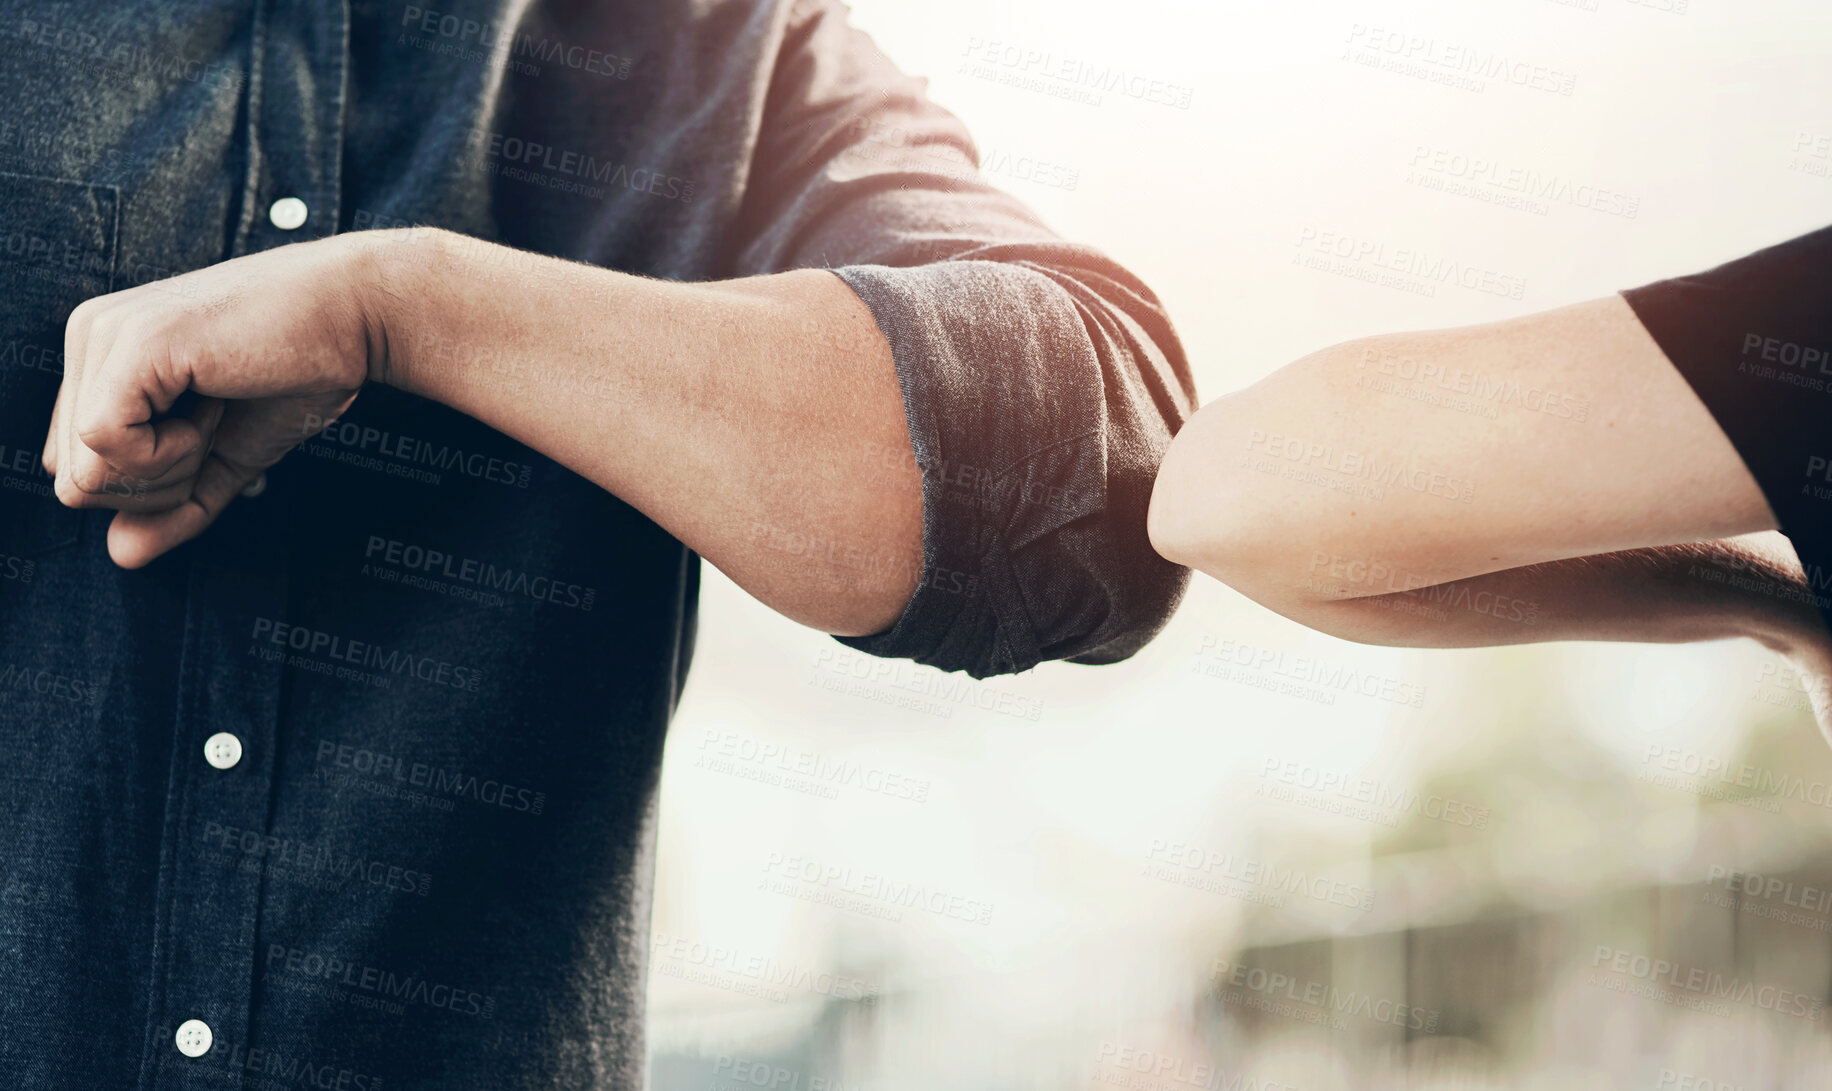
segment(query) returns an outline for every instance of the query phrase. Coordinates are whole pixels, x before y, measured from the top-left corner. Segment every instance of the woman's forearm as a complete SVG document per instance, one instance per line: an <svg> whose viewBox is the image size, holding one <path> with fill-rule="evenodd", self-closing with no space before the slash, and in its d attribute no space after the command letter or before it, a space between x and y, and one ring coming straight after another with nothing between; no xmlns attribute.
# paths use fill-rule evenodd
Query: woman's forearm
<svg viewBox="0 0 1832 1091"><path fill-rule="evenodd" d="M1794 649L1824 638L1813 595L1790 544L1779 533L1767 532L1728 539L1627 551L1544 563L1432 585L1382 562L1313 553L1307 599L1285 602L1282 613L1323 632L1364 643L1425 647L1473 647L1557 640L1594 640L1672 643L1748 637L1776 649Z"/></svg>
<svg viewBox="0 0 1832 1091"><path fill-rule="evenodd" d="M1177 437L1161 466L1150 513L1150 531L1159 550L1285 612L1320 597L1309 588L1311 556L1378 557L1423 585L1442 584L1535 564L1759 532L1777 526L1761 491L1710 415L1618 297L1483 326L1376 337L1323 350L1282 369L1254 386L1205 406Z"/></svg>

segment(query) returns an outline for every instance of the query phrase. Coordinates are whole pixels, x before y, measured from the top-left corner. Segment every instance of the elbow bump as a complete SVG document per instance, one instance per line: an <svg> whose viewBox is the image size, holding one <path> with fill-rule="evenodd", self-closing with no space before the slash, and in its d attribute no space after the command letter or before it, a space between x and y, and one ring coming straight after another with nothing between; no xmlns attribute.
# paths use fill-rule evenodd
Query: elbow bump
<svg viewBox="0 0 1832 1091"><path fill-rule="evenodd" d="M1024 550L1017 559L1036 660L1061 659L1086 664L1114 663L1134 655L1162 630L1181 601L1190 580L1189 569L1165 557L1151 544L1145 511L1108 510L1064 528L1066 536L1056 547L1033 555Z"/></svg>
<svg viewBox="0 0 1832 1091"><path fill-rule="evenodd" d="M1152 548L1165 559L1212 575L1239 567L1255 550L1255 526L1250 497L1237 476L1240 468L1225 464L1210 434L1215 430L1200 416L1171 443L1154 480L1147 516L1147 534Z"/></svg>
<svg viewBox="0 0 1832 1091"><path fill-rule="evenodd" d="M1312 585L1306 566L1313 550L1300 531L1294 534L1277 516L1278 496L1277 479L1265 479L1239 459L1227 457L1234 445L1224 434L1229 423L1201 415L1171 444L1154 483L1146 525L1152 549L1169 561L1200 571L1259 601L1296 601L1309 597Z"/></svg>

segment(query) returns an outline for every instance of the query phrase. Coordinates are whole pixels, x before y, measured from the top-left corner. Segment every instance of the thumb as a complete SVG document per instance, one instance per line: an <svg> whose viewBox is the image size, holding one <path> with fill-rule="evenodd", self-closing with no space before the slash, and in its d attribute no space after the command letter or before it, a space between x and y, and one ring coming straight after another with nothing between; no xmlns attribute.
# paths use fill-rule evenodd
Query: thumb
<svg viewBox="0 0 1832 1091"><path fill-rule="evenodd" d="M108 533L108 548L111 558L122 568L137 569L201 533L208 528L235 497L262 478L262 469L231 461L212 451L197 473L191 497L177 507L157 513L122 511L115 516Z"/></svg>

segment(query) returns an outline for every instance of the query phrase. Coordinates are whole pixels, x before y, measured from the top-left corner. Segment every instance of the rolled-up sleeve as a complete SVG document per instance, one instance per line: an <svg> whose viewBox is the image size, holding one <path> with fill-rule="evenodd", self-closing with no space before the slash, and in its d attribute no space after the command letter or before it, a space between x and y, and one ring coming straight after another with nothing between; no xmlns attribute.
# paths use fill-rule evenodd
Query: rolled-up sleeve
<svg viewBox="0 0 1832 1091"><path fill-rule="evenodd" d="M978 677L1022 671L1050 658L1103 664L1131 656L1163 626L1183 594L1189 574L1153 552L1144 529L1152 482L1169 439L1194 408L1195 394L1182 349L1159 301L1141 281L1093 248L1064 242L1014 199L980 180L977 152L959 120L925 99L922 82L903 75L827 0L807 0L785 12L781 49L758 132L753 181L740 214L735 272L744 275L810 266L832 269L869 308L890 345L923 486L925 567L920 586L891 629L842 642L875 655L904 658Z"/></svg>

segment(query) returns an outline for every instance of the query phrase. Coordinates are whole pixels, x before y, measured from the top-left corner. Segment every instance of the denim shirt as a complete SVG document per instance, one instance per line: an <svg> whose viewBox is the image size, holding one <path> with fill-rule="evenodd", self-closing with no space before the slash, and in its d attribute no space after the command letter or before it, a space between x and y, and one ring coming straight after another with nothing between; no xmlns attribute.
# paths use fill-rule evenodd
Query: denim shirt
<svg viewBox="0 0 1832 1091"><path fill-rule="evenodd" d="M332 232L416 225L664 279L711 280L803 267L832 268L868 305L891 344L925 491L924 576L901 619L853 647L983 676L1058 658L1110 663L1141 647L1174 608L1185 576L1149 551L1143 517L1158 457L1194 399L1176 336L1150 290L1099 252L1060 240L1017 203L980 182L968 135L825 0L584 3L117 1L0 5L0 529L0 1087L628 1088L645 1082L642 1017L660 756L693 645L698 558L639 512L550 459L452 410L387 388L371 388L200 537L137 572L115 568L104 550L109 513L60 507L39 464L70 311L82 299ZM745 533L789 564L829 546L760 525ZM491 251L505 292L539 272L511 251ZM506 357L489 363L507 384L540 362ZM433 338L424 355L471 351Z"/></svg>

